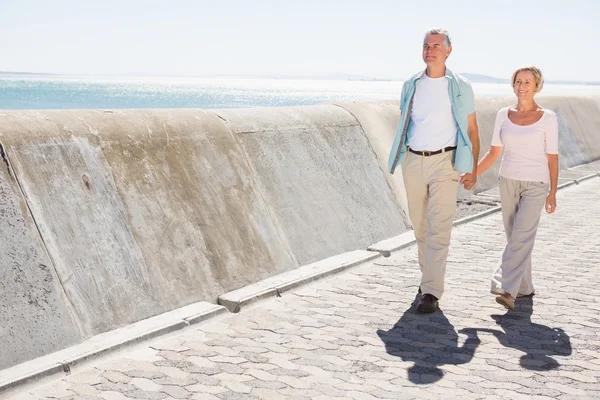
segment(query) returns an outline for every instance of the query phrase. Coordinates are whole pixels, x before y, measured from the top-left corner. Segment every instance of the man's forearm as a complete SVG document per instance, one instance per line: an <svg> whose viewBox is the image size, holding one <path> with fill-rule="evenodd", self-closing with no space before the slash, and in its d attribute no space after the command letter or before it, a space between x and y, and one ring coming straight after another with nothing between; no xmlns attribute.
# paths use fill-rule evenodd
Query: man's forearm
<svg viewBox="0 0 600 400"><path fill-rule="evenodd" d="M471 141L472 146L473 158L473 174L477 175L477 168L479 159L480 145L480 141L479 137L478 130L472 130L474 131L469 131L469 137Z"/></svg>

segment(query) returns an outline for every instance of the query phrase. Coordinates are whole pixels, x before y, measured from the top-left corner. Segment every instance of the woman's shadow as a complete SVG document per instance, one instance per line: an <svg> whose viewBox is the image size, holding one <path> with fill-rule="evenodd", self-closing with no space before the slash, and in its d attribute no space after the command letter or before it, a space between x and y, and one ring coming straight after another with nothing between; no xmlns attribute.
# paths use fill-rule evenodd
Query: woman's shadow
<svg viewBox="0 0 600 400"><path fill-rule="evenodd" d="M474 328L463 328L458 332L466 335L466 339L462 345L458 344L458 334L440 309L429 315L416 314L413 310L418 297L390 331L377 330L377 334L385 344L387 353L415 363L408 371L408 377L411 382L419 384L433 383L441 379L445 373L438 366L464 364L471 361L480 342L477 332L492 333L503 346L518 349L525 353L520 360L520 366L530 370L549 370L557 368L560 364L550 356L554 355L567 356L572 352L569 336L561 328L551 328L544 325L532 323L533 298L529 297L517 300L516 309L503 315L492 315L492 317L502 329Z"/></svg>
<svg viewBox="0 0 600 400"><path fill-rule="evenodd" d="M493 329L464 329L460 331L468 334L468 331L488 332L493 334L503 346L513 348L524 352L520 359L520 366L526 369L538 371L546 371L558 368L560 365L558 361L550 356L568 356L572 354L572 349L569 336L560 328L553 328L532 322L531 318L533 310L533 296L517 299L515 310L510 311L503 315L491 315L504 332Z"/></svg>
<svg viewBox="0 0 600 400"><path fill-rule="evenodd" d="M386 351L391 355L400 357L404 361L411 361L415 363L408 371L408 377L411 382L419 384L433 383L441 379L445 373L438 366L451 364L456 365L470 362L480 341L477 336L477 332L473 330L464 333L468 336L462 346L458 346L458 334L440 309L431 314L415 314L414 309L419 297L418 295L411 306L394 326L388 331L378 330L377 333L386 346Z"/></svg>

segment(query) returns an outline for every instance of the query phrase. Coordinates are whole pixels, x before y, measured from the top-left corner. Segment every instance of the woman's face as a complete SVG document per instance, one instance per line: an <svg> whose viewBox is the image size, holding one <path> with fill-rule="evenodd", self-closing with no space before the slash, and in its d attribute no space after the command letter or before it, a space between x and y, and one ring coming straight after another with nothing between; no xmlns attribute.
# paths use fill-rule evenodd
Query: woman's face
<svg viewBox="0 0 600 400"><path fill-rule="evenodd" d="M532 99L535 94L536 88L536 81L534 76L532 72L528 71L521 71L517 74L513 88L516 95L519 99Z"/></svg>

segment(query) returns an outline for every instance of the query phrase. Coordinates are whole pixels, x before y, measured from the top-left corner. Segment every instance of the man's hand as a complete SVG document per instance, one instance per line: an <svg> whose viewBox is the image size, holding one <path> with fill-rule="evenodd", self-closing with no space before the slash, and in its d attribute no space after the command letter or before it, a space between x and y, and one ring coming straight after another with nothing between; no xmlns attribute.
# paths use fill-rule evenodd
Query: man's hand
<svg viewBox="0 0 600 400"><path fill-rule="evenodd" d="M477 174L469 173L463 173L460 177L460 183L464 186L466 190L470 190L474 188L477 182Z"/></svg>

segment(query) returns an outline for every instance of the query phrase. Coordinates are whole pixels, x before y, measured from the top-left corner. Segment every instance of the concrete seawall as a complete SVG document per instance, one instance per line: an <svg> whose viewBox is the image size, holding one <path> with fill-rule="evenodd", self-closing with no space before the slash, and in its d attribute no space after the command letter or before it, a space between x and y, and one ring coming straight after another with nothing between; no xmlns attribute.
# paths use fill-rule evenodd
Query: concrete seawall
<svg viewBox="0 0 600 400"><path fill-rule="evenodd" d="M359 124L351 114L332 104L314 107L234 111L162 110L4 112L0 121L0 138L11 175L5 167L0 182L4 189L5 209L21 221L21 225L2 232L2 244L13 258L8 265L7 289L0 292L7 327L0 334L0 369L78 342L88 337L201 300L215 302L218 295L314 261L368 245L407 230L401 211ZM28 293L34 300L14 302L14 293ZM46 327L52 327L58 333L47 336Z"/></svg>
<svg viewBox="0 0 600 400"><path fill-rule="evenodd" d="M0 330L0 370L71 345L90 337L201 300L212 302L221 294L330 256L369 246L410 229L401 174L389 175L386 171L388 153L399 116L397 102L330 104L307 107L225 110L5 111L0 114L0 139L4 157L0 169L0 246L4 275L0 288L0 318L5 322ZM558 112L560 127L562 168L600 159L600 143L596 129L600 124L600 98L541 98L539 103ZM497 110L514 100L490 98L477 101L483 155L488 148ZM478 190L494 188L498 165L482 177Z"/></svg>

